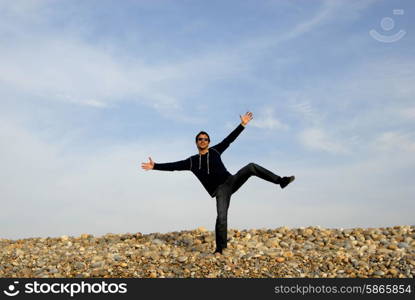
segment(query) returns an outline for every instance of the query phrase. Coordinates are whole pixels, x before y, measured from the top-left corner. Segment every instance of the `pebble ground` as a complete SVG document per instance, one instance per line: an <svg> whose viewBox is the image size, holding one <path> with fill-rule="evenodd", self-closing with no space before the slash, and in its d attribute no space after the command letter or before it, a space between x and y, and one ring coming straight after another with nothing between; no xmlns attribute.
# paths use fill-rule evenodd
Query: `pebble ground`
<svg viewBox="0 0 415 300"><path fill-rule="evenodd" d="M108 234L98 237L88 234L83 234L77 237L29 238L16 240L0 239L0 277L51 278L69 277L88 278L98 277L103 278L137 277L142 278L185 278L189 277L202 278L268 278L307 277L316 278L339 277L376 277L415 278L415 225L378 228L331 229L315 227L240 230L232 229L228 230L228 247L223 254L213 254L215 247L215 234L202 227L197 229L177 232L144 234L139 233L115 234Z"/></svg>

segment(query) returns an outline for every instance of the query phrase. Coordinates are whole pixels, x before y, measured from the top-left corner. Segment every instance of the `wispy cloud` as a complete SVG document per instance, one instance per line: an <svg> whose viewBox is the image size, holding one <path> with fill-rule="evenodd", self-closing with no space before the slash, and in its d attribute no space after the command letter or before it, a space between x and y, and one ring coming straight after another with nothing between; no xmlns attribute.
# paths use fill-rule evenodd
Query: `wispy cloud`
<svg viewBox="0 0 415 300"><path fill-rule="evenodd" d="M289 126L280 121L276 116L275 110L277 110L275 108L271 106L267 106L259 110L251 124L252 127L261 128L259 129L280 130L284 130L289 128Z"/></svg>
<svg viewBox="0 0 415 300"><path fill-rule="evenodd" d="M299 138L302 144L308 148L312 150L319 150L334 154L349 154L350 152L347 146L340 140L336 140L332 137L327 134L323 129L319 128L310 128L304 130L299 134Z"/></svg>
<svg viewBox="0 0 415 300"><path fill-rule="evenodd" d="M411 120L415 120L415 107L406 107L408 108L401 109L399 112L402 116Z"/></svg>
<svg viewBox="0 0 415 300"><path fill-rule="evenodd" d="M316 126L320 125L324 118L324 116L313 108L310 100L306 100L300 99L306 95L302 95L298 96L294 95L289 98L289 110L292 110L296 114L300 115L300 119L305 122L307 126L312 125ZM308 97L314 97L314 95L308 95Z"/></svg>
<svg viewBox="0 0 415 300"><path fill-rule="evenodd" d="M380 151L388 152L389 153L396 154L403 151L406 152L411 153L415 155L415 139L412 133L406 133L395 131L389 131L381 134L373 141L373 147Z"/></svg>
<svg viewBox="0 0 415 300"><path fill-rule="evenodd" d="M296 38L301 35L306 33L314 29L314 28L323 24L331 18L334 17L334 12L337 7L342 3L338 1L323 1L322 8L318 11L316 15L312 16L312 18L297 24L293 29L281 38L283 40Z"/></svg>

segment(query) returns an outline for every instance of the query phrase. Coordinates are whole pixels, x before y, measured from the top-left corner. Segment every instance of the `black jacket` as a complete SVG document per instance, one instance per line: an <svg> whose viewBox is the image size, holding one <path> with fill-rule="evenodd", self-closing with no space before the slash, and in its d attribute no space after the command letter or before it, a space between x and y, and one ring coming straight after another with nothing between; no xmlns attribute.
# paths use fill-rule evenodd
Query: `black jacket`
<svg viewBox="0 0 415 300"><path fill-rule="evenodd" d="M192 172L199 180L212 198L215 197L215 191L217 187L225 182L231 174L228 172L221 159L221 155L244 129L245 127L240 123L237 128L232 131L223 141L216 145L209 148L207 153L202 155L198 154L192 156L184 160L167 163L155 163L153 170L174 171L178 171L187 170Z"/></svg>

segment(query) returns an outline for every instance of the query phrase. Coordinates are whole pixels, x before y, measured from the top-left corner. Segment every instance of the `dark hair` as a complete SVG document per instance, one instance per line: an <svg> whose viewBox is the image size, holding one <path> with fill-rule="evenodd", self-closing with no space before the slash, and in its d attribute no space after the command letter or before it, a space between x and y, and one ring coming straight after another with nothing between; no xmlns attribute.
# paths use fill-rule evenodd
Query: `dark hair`
<svg viewBox="0 0 415 300"><path fill-rule="evenodd" d="M204 134L208 136L208 140L210 143L210 138L208 134L204 131L199 132L196 136L195 141L197 142L199 135Z"/></svg>

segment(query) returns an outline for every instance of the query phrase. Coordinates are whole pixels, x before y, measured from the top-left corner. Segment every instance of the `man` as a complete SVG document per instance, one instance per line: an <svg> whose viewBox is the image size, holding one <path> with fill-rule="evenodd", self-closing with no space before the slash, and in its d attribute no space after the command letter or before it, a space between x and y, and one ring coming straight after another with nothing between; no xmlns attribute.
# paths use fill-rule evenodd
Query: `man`
<svg viewBox="0 0 415 300"><path fill-rule="evenodd" d="M216 145L209 148L210 138L208 134L203 131L199 132L196 137L196 143L199 153L184 160L168 163L154 163L150 156L148 163L142 163L142 168L146 170L155 170L174 171L187 170L192 172L200 181L212 198L216 196L217 216L215 228L216 240L216 249L214 253L218 253L222 254L222 250L227 247L227 216L231 195L237 191L248 179L250 176L254 175L268 181L279 185L283 189L296 178L294 176L286 177L281 177L262 167L254 163L250 163L233 175L227 171L221 159L221 155L244 129L247 124L254 118L252 112L247 112L244 116L240 116L241 122L236 129L231 132L223 141Z"/></svg>

